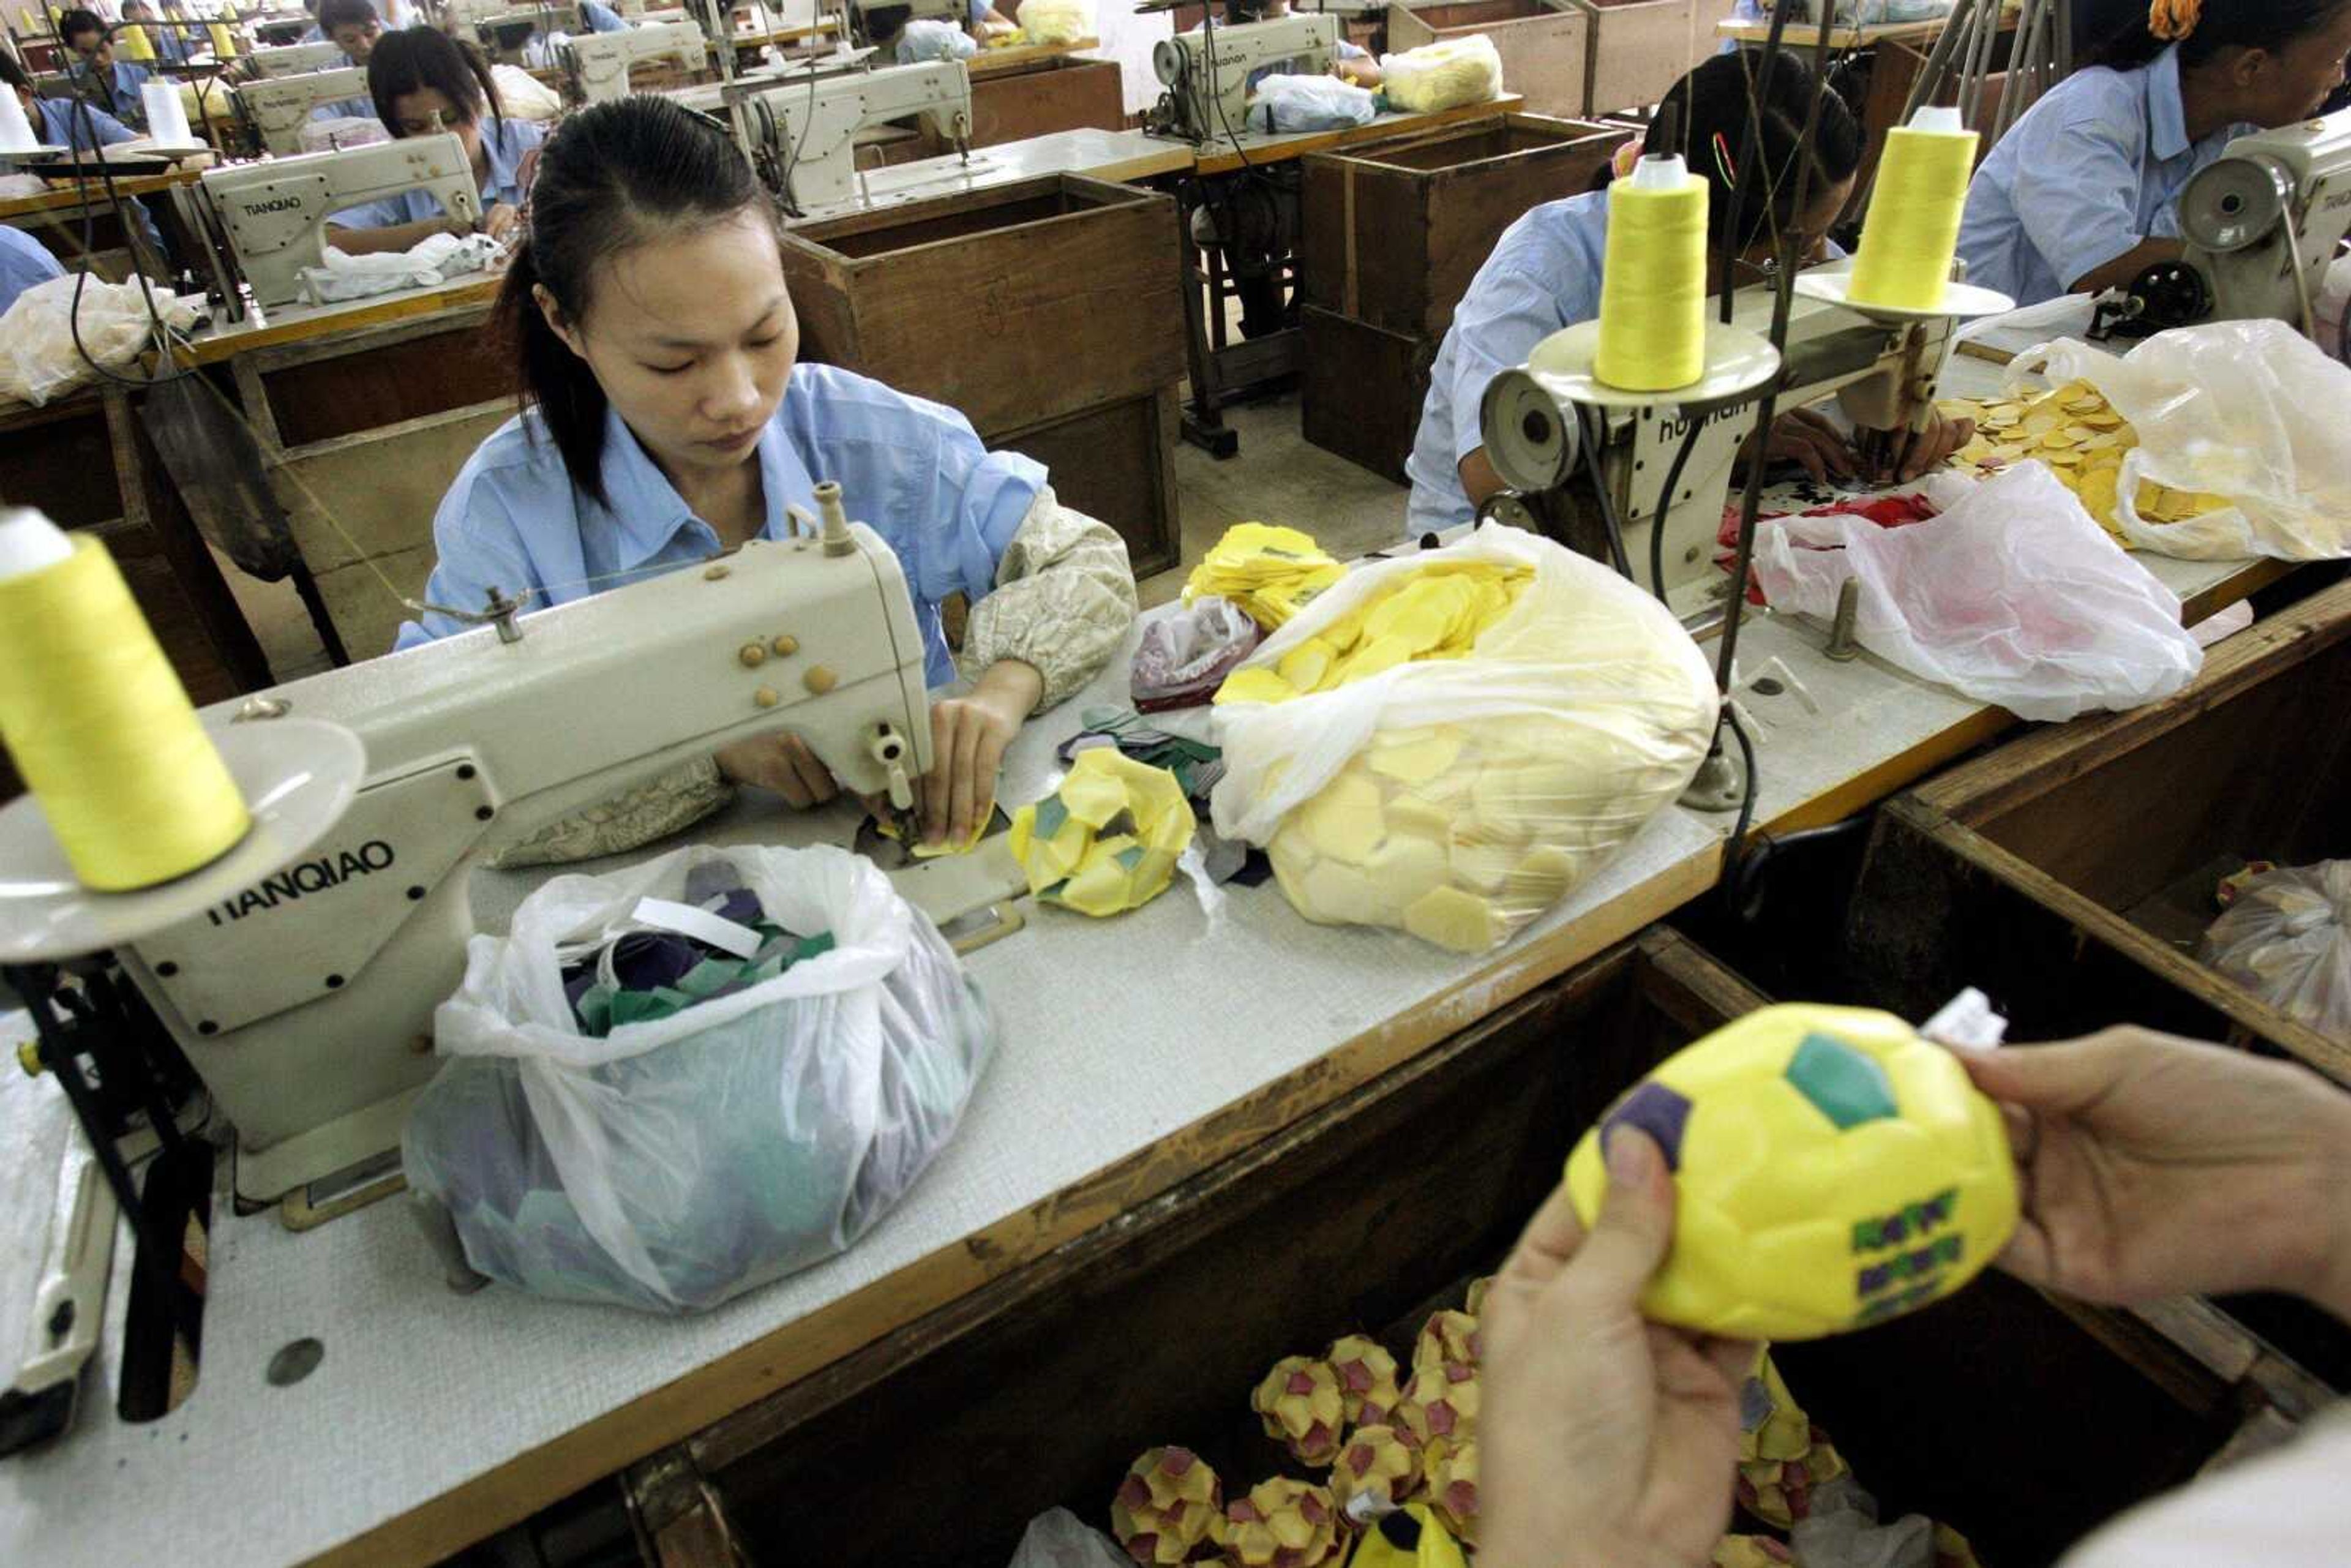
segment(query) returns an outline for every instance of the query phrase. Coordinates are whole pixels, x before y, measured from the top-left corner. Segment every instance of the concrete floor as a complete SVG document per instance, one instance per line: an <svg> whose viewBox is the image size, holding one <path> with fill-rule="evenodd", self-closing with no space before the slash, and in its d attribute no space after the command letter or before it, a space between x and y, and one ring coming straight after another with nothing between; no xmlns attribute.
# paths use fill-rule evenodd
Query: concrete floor
<svg viewBox="0 0 2351 1568"><path fill-rule="evenodd" d="M1226 421L1240 435L1238 454L1221 462L1197 447L1179 443L1176 457L1184 565L1139 584L1145 607L1177 598L1187 572L1228 526L1245 520L1301 528L1338 559L1349 559L1398 541L1403 533L1406 490L1379 476L1307 443L1301 434L1298 395L1294 393L1225 411ZM222 568L279 682L291 680L329 668L328 659L290 583L261 584L222 559ZM357 657L381 650L352 650Z"/></svg>

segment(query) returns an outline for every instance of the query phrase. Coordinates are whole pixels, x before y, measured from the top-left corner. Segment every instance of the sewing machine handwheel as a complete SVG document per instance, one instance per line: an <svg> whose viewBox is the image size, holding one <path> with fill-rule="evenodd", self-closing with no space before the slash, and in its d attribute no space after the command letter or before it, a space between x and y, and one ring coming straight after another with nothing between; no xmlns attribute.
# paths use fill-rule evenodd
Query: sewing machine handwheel
<svg viewBox="0 0 2351 1568"><path fill-rule="evenodd" d="M2264 161L2246 157L2226 158L2205 168L2192 178L2179 197L2179 211L2182 235L2191 246L2224 255L2259 243L2285 218L2294 196L2292 183L2285 172Z"/></svg>
<svg viewBox="0 0 2351 1568"><path fill-rule="evenodd" d="M2212 314L2216 302L2210 285L2199 270L2182 262L2161 263L2145 269L2133 283L2129 293L2140 305L2133 319L2134 328L2150 333L2204 320Z"/></svg>

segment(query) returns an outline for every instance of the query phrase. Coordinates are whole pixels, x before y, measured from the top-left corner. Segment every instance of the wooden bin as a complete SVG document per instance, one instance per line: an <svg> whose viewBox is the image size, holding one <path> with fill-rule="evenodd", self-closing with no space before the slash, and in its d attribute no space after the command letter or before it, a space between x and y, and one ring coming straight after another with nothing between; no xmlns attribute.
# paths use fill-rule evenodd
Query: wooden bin
<svg viewBox="0 0 2351 1568"><path fill-rule="evenodd" d="M664 1562L722 1562L684 1549L721 1539L750 1563L880 1563L999 1568L1032 1514L1059 1503L1099 1529L1127 1463L1158 1443L1190 1445L1223 1476L1228 1497L1269 1475L1305 1475L1268 1440L1248 1406L1249 1391L1280 1355L1317 1352L1344 1332L1375 1333L1407 1363L1414 1333L1433 1306L1458 1306L1468 1279L1493 1269L1553 1183L1574 1137L1627 1085L1669 1051L1761 1000L1683 938L1655 930L1571 973L1140 1208L732 1416L632 1472L634 1511ZM2288 1376L2217 1375L2135 1319L2056 1304L1996 1273L1923 1314L1850 1337L1785 1348L1780 1361L1793 1392L1892 1516L1917 1510L1957 1525L1989 1563L2046 1563L2095 1522L2158 1489L2184 1480L2253 1419L2283 1429L2325 1394ZM2218 1360L2247 1354L2241 1331L2200 1306L2191 1316Z"/></svg>
<svg viewBox="0 0 2351 1568"><path fill-rule="evenodd" d="M1584 112L1587 105L1589 16L1565 0L1450 0L1441 4L1391 5L1388 16L1389 51L1398 53L1442 40L1483 34L1493 43L1501 60L1503 90L1521 96L1528 110L1568 117Z"/></svg>
<svg viewBox="0 0 2351 1568"><path fill-rule="evenodd" d="M1631 130L1625 127L1513 112L1421 136L1309 156L1304 160L1299 266L1302 301L1392 332L1440 339L1459 299L1504 229L1534 204L1581 193Z"/></svg>
<svg viewBox="0 0 2351 1568"><path fill-rule="evenodd" d="M784 235L786 274L800 318L803 358L843 366L963 412L987 443L1054 453L1052 481L1061 500L1113 526L1126 538L1138 576L1175 564L1177 536L1170 426L1158 412L1185 371L1176 203L1165 195L1064 174L798 226Z"/></svg>
<svg viewBox="0 0 2351 1568"><path fill-rule="evenodd" d="M1116 61L1063 57L1040 61L1017 69L975 76L972 80L973 122L971 144L976 147L997 145L1063 131L1091 128L1122 131L1125 121L1120 67Z"/></svg>
<svg viewBox="0 0 2351 1568"><path fill-rule="evenodd" d="M1592 19L1588 48L1589 110L1596 114L1646 108L1661 101L1668 89L1702 57L1714 51L1714 25L1731 13L1733 0L1575 0Z"/></svg>
<svg viewBox="0 0 2351 1568"><path fill-rule="evenodd" d="M1303 340L1301 398L1302 434L1311 443L1400 483L1407 483L1404 464L1412 448L1430 381L1430 368L1440 340L1397 333L1309 304L1301 308Z"/></svg>
<svg viewBox="0 0 2351 1568"><path fill-rule="evenodd" d="M1867 990L1896 1009L1936 1007L1962 985L1980 986L2011 1016L2016 1039L2064 1038L2127 1020L2199 1038L2262 1041L2351 1085L2351 1040L2322 1034L2197 960L2199 940L2219 913L2217 882L2252 859L2294 865L2351 856L2351 736L2342 718L2351 701L2351 582L2280 610L2212 650L2199 678L2174 697L2126 714L2085 719L2030 735L1888 804L1876 827L1852 913L1847 950Z"/></svg>

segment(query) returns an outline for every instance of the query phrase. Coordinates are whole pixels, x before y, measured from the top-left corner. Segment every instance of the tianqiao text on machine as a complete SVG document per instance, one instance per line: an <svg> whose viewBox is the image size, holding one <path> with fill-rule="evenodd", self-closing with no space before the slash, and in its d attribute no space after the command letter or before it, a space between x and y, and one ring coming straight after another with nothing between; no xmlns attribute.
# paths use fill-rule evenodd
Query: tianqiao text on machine
<svg viewBox="0 0 2351 1568"><path fill-rule="evenodd" d="M1245 128L1250 76L1262 68L1280 64L1305 74L1327 74L1334 59L1340 23L1336 15L1301 14L1267 21L1222 26L1177 35L1156 43L1152 53L1155 71L1167 91L1145 124L1155 133L1199 143L1229 138Z"/></svg>
<svg viewBox="0 0 2351 1568"><path fill-rule="evenodd" d="M466 609L487 625L200 712L214 734L298 721L348 730L364 746L366 768L350 807L294 860L114 950L117 960L235 1127L235 1187L242 1200L266 1204L298 1190L340 1191L396 1151L408 1107L434 1072L434 1010L459 985L474 925L467 883L474 869L507 845L735 741L786 729L801 737L847 791L907 806L932 758L925 641L898 559L874 532L847 518L837 486L818 486L822 530L751 544L708 562L519 618L510 598ZM58 921L0 904L0 961L25 959Z"/></svg>
<svg viewBox="0 0 2351 1568"><path fill-rule="evenodd" d="M815 77L798 72L731 85L723 93L738 142L787 204L800 213L850 200L855 189L857 134L862 130L897 120L924 116L940 140L950 142L967 157L973 120L970 78L961 61L932 61Z"/></svg>
<svg viewBox="0 0 2351 1568"><path fill-rule="evenodd" d="M443 132L347 149L225 166L204 172L197 187L180 187L173 194L194 229L211 240L216 284L224 299L236 300L238 277L250 285L255 303L265 308L293 303L303 297L303 270L321 267L327 225L333 214L413 190L428 192L451 217L476 225L483 217L473 170L457 135Z"/></svg>

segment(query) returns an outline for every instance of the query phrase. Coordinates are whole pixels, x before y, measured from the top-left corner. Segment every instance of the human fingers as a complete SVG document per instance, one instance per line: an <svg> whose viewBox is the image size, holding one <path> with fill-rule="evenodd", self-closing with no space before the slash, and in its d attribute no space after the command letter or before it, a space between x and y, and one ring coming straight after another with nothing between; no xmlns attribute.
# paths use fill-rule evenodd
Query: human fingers
<svg viewBox="0 0 2351 1568"><path fill-rule="evenodd" d="M825 766L803 739L796 734L783 737L785 760L811 805L829 801L838 794L839 786Z"/></svg>
<svg viewBox="0 0 2351 1568"><path fill-rule="evenodd" d="M1564 1180L1552 1193L1529 1223L1498 1276L1498 1281L1521 1281L1539 1287L1550 1283L1576 1254L1585 1234Z"/></svg>
<svg viewBox="0 0 2351 1568"><path fill-rule="evenodd" d="M1604 1147L1609 1183L1597 1218L1566 1274L1594 1306L1631 1310L1670 1249L1674 1218L1674 1186L1661 1151L1650 1136L1633 1125L1621 1124L1609 1132Z"/></svg>

